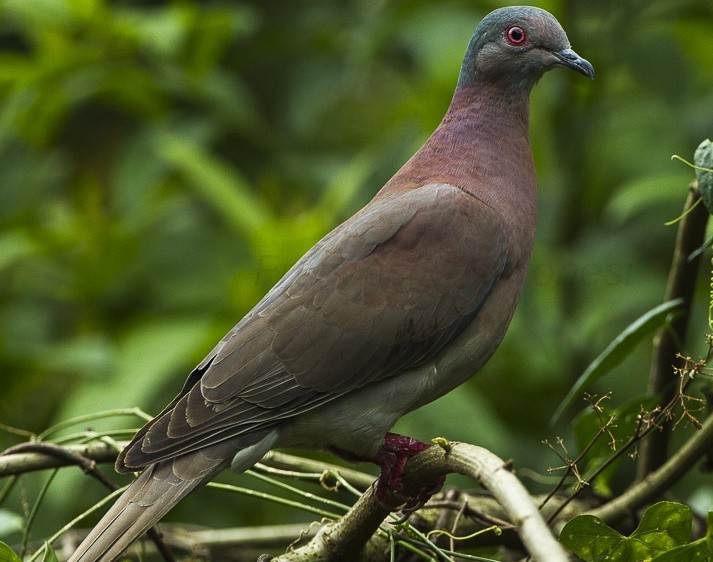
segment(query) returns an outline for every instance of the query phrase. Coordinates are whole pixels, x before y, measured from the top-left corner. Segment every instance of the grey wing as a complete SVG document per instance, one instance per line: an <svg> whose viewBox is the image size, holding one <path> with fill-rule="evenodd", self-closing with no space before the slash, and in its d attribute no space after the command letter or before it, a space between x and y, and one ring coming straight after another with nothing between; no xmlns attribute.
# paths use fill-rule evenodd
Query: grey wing
<svg viewBox="0 0 713 562"><path fill-rule="evenodd" d="M132 470L195 450L216 442L272 427L284 420L382 378L395 375L434 356L469 324L503 271L507 254L507 237L501 222L488 206L451 185L440 184L378 198L315 245L238 325L219 343L189 377L180 395L136 436L117 461L118 469Z"/></svg>

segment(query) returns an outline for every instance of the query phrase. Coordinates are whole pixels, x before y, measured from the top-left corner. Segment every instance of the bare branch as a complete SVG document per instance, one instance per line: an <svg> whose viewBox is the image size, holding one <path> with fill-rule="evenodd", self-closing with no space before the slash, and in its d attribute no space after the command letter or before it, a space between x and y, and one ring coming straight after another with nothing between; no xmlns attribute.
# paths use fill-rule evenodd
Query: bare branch
<svg viewBox="0 0 713 562"><path fill-rule="evenodd" d="M0 477L65 466L69 466L77 464L70 455L82 457L98 463L113 463L116 459L118 453L114 447L102 442L94 442L86 444L61 445L61 449L71 454L64 458L36 451L25 451L15 448L29 444L22 444L0 453Z"/></svg>

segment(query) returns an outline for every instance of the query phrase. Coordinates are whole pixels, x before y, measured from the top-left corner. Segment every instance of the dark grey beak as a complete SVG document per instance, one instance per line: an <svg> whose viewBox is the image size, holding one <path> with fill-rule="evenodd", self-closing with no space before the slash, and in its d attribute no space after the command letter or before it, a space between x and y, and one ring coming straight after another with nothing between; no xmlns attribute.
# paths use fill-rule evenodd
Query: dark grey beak
<svg viewBox="0 0 713 562"><path fill-rule="evenodd" d="M561 51L553 53L558 59L561 65L567 68L569 68L593 79L595 74L593 66L585 59L581 57L572 49L565 49Z"/></svg>

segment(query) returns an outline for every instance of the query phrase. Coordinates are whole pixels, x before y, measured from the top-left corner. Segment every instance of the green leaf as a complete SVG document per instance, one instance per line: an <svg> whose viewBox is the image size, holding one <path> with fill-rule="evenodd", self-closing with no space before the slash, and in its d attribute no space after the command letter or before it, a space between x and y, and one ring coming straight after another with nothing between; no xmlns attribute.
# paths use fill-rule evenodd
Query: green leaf
<svg viewBox="0 0 713 562"><path fill-rule="evenodd" d="M642 339L649 335L665 323L669 314L682 305L682 299L676 299L661 304L642 315L623 330L587 368L571 389L556 411L551 420L551 424L555 424L580 393L609 372L624 360L633 350Z"/></svg>
<svg viewBox="0 0 713 562"><path fill-rule="evenodd" d="M583 515L576 517L567 523L561 532L560 539L564 546L587 562L638 562L649 559L683 545L690 539L692 515L690 507L672 502L661 502L649 507L636 530L627 538L608 526L600 519L591 515Z"/></svg>
<svg viewBox="0 0 713 562"><path fill-rule="evenodd" d="M8 545L1 541L0 542L0 562L22 562L21 560Z"/></svg>
<svg viewBox="0 0 713 562"><path fill-rule="evenodd" d="M138 38L142 48L152 55L169 58L177 56L185 46L189 32L190 16L185 9L172 6L164 8L158 8L151 10L123 10L117 13L117 24L122 26L131 31Z"/></svg>
<svg viewBox="0 0 713 562"><path fill-rule="evenodd" d="M651 562L708 562L713 559L713 552L710 541L704 538L687 545L680 546L663 553L653 558Z"/></svg>
<svg viewBox="0 0 713 562"><path fill-rule="evenodd" d="M713 213L713 171L713 144L710 139L705 139L697 148L694 154L694 163L697 167L695 172L698 182L698 188L701 194L701 197L709 213Z"/></svg>
<svg viewBox="0 0 713 562"><path fill-rule="evenodd" d="M673 502L664 501L653 505L647 509L637 528L632 534L630 538L639 540L649 545L653 548L664 551L688 543L691 537L692 513L688 506Z"/></svg>
<svg viewBox="0 0 713 562"><path fill-rule="evenodd" d="M26 2L22 0L6 0L3 4L4 17L9 19L24 20L28 25L39 26L66 24L71 21L71 14L69 10L69 3L61 0L39 0L32 2Z"/></svg>
<svg viewBox="0 0 713 562"><path fill-rule="evenodd" d="M564 527L560 535L560 540L565 547L578 556L588 562L611 560L608 556L615 551L626 537L607 526L601 519L591 515L580 515L569 521Z"/></svg>
<svg viewBox="0 0 713 562"><path fill-rule="evenodd" d="M677 547L654 558L651 562L707 562L713 559L713 512L709 512L707 516L707 529L706 536L690 544Z"/></svg>
<svg viewBox="0 0 713 562"><path fill-rule="evenodd" d="M607 205L607 217L621 225L631 220L638 220L642 213L646 213L652 204L665 204L675 208L680 207L681 191L671 188L676 185L685 186L690 182L689 170L685 168L677 169L672 172L664 174L659 171L643 176L635 176L625 183L619 186Z"/></svg>
<svg viewBox="0 0 713 562"><path fill-rule="evenodd" d="M365 150L345 165L332 179L326 187L319 202L314 211L319 214L334 216L344 211L374 170L375 155L372 150Z"/></svg>

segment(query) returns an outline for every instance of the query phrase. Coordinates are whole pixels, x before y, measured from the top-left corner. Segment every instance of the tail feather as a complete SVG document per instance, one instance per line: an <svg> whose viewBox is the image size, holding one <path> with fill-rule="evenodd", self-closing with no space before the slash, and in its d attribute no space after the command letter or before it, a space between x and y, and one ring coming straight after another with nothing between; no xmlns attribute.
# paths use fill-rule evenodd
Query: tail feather
<svg viewBox="0 0 713 562"><path fill-rule="evenodd" d="M112 562L138 538L154 525L175 505L194 489L212 478L229 465L237 449L239 457L243 457L244 469L258 461L272 446L275 440L272 432L247 448L239 447L245 444L227 441L170 460L159 462L146 468L103 517L68 560L68 562Z"/></svg>
<svg viewBox="0 0 713 562"><path fill-rule="evenodd" d="M191 480L178 480L172 476L172 461L167 461L146 469L112 507L94 528L67 562L108 562L115 559L132 543L156 523L177 503L195 488L209 479L222 469L223 465L217 465L215 471L206 474L204 478L198 478Z"/></svg>

